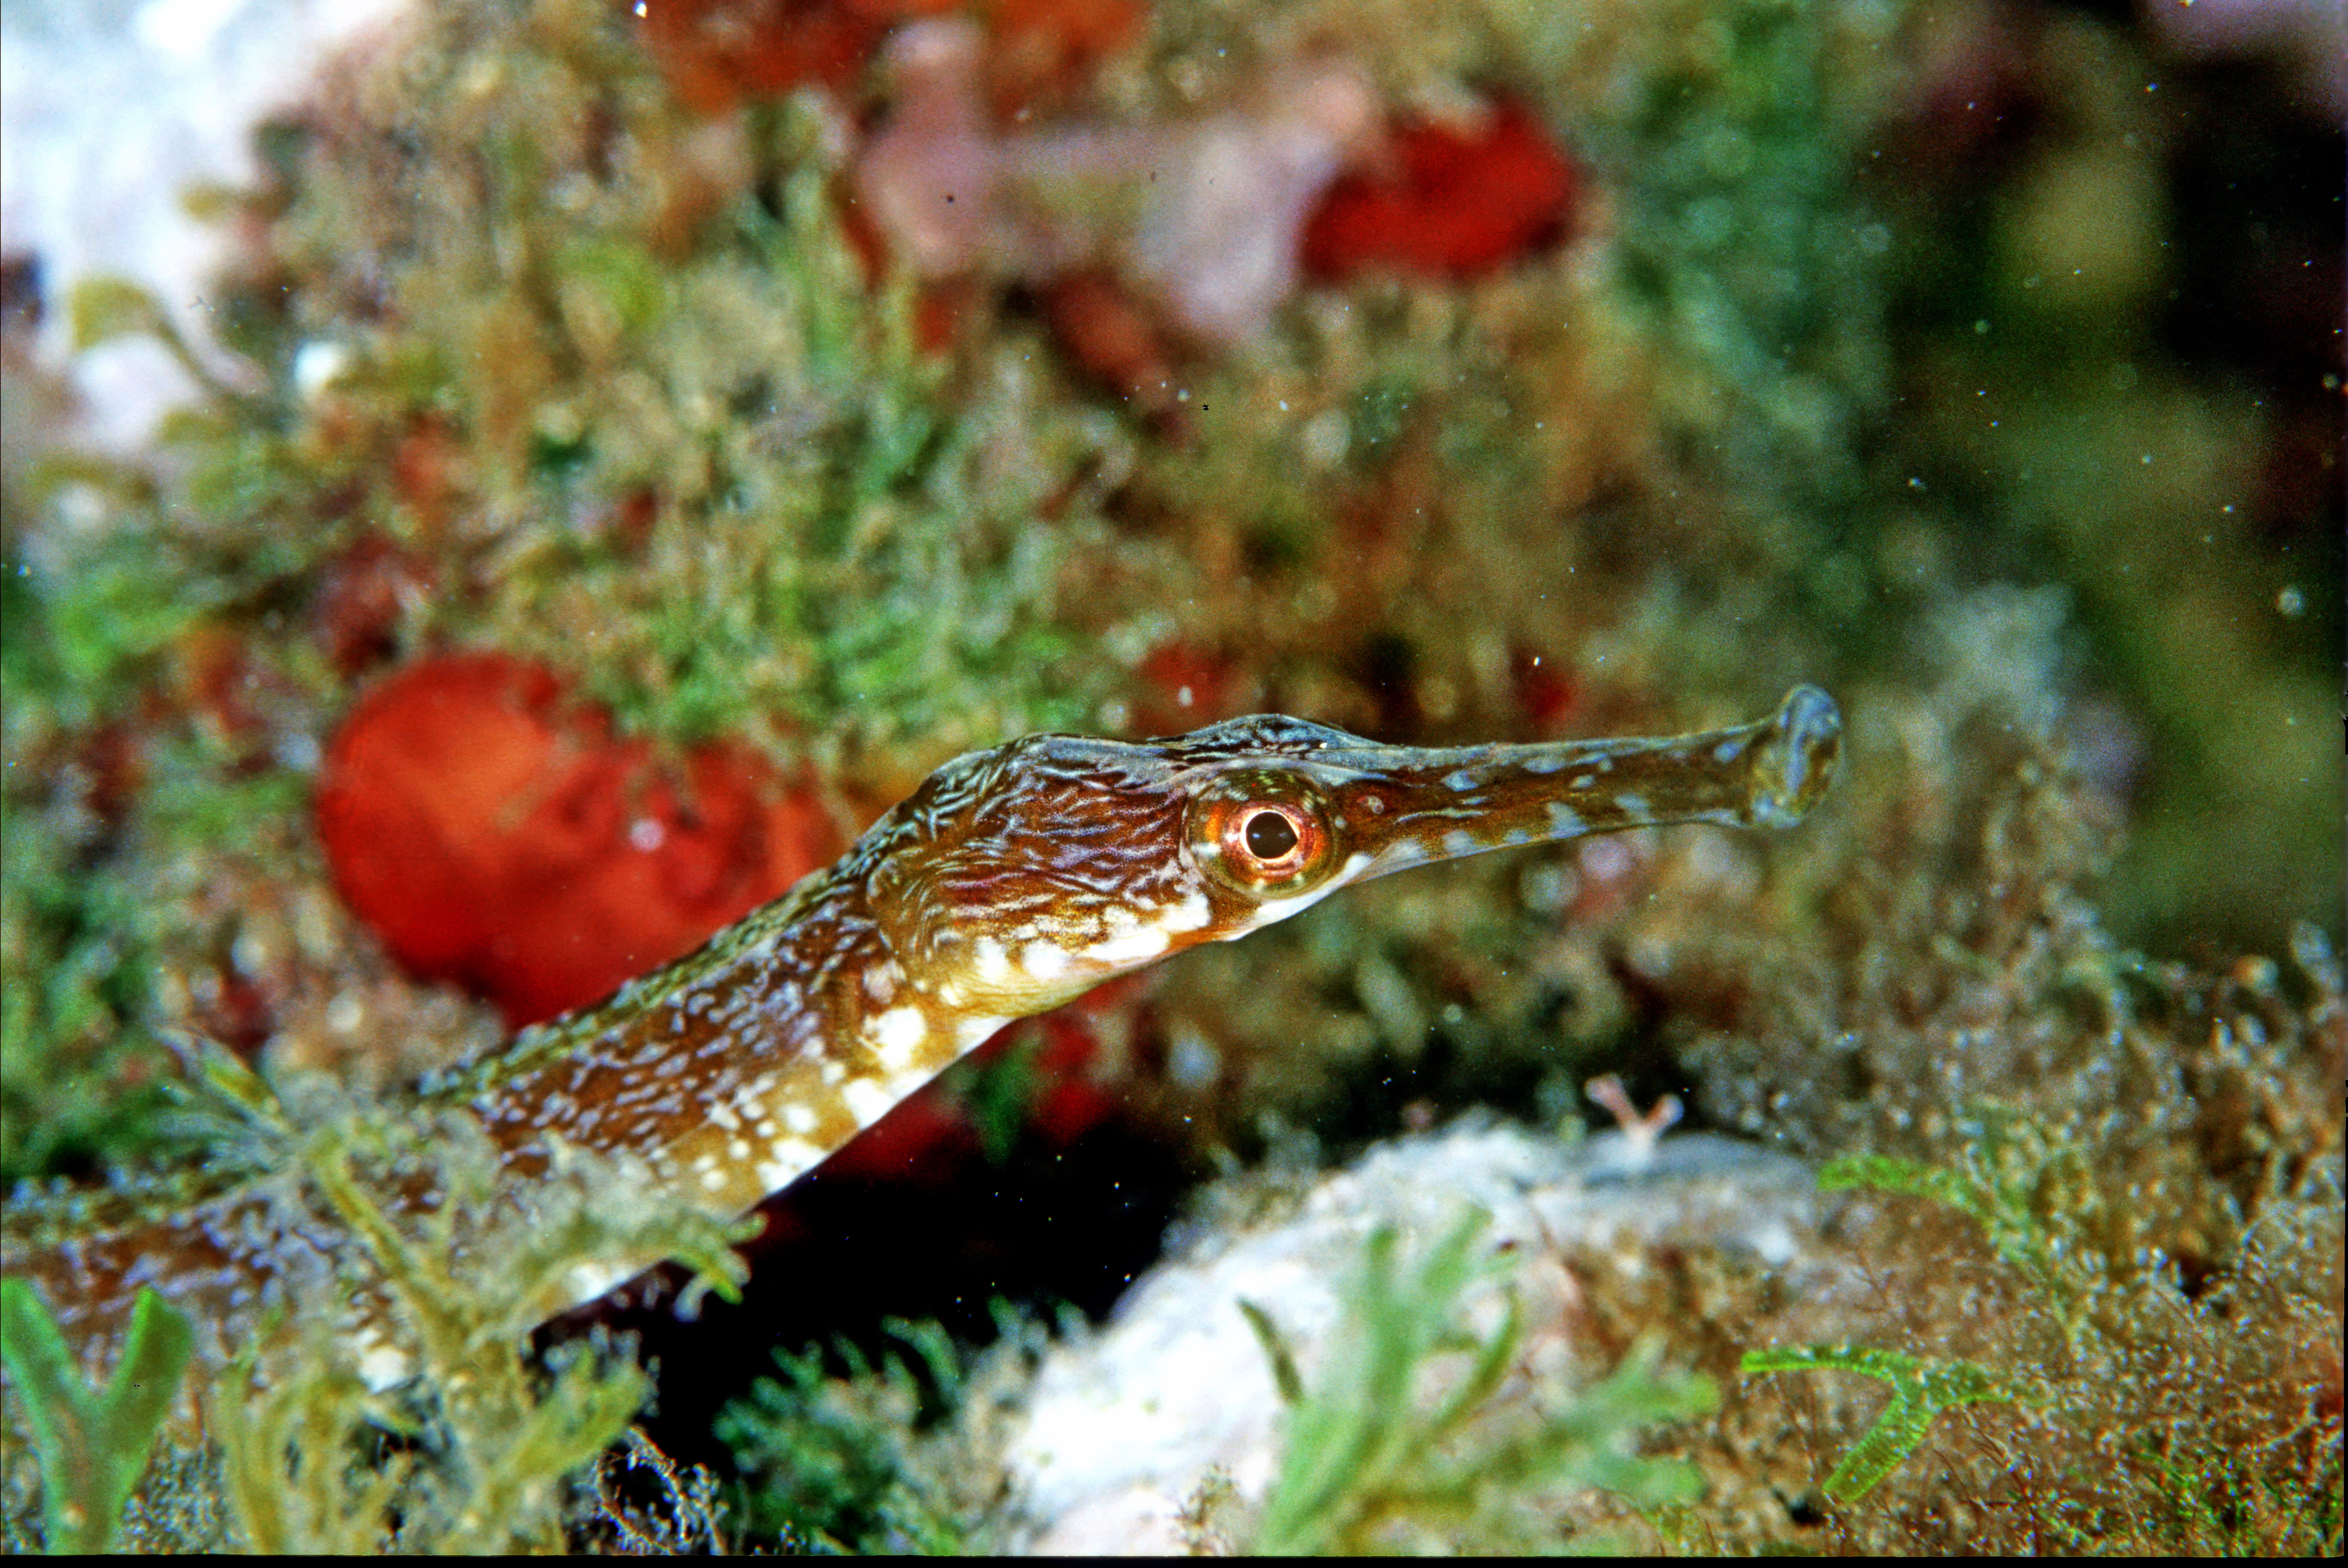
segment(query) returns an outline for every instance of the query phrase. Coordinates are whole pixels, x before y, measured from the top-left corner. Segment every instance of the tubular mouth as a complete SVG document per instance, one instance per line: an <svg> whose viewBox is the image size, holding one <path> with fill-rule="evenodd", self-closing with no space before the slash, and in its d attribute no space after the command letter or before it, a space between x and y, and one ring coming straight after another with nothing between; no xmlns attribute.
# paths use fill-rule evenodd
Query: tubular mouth
<svg viewBox="0 0 2348 1568"><path fill-rule="evenodd" d="M1522 845L1664 824L1697 822L1767 830L1800 822L1830 786L1839 747L1840 717L1833 699L1818 688L1800 685L1788 693L1770 717L1750 724L1681 736L1515 744L1443 749L1381 748L1369 743L1313 750L1300 761L1332 804L1334 830L1347 848L1343 882L1364 880L1410 866Z"/></svg>
<svg viewBox="0 0 2348 1568"><path fill-rule="evenodd" d="M1756 827L1788 828L1800 822L1828 789L1838 765L1842 723L1838 708L1831 696L1816 686L1801 684L1789 691L1772 717L1762 725L1748 756L1750 770L1746 819Z"/></svg>

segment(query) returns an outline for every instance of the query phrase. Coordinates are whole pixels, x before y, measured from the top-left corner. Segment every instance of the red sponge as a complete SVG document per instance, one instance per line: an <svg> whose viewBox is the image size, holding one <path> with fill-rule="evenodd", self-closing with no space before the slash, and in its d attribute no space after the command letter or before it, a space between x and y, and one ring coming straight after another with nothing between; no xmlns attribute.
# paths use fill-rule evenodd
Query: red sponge
<svg viewBox="0 0 2348 1568"><path fill-rule="evenodd" d="M547 668L499 654L435 656L407 667L370 691L348 715L329 746L316 802L318 830L340 892L404 965L421 976L458 983L496 1002L514 1027L597 1001L624 982L685 953L834 856L838 837L809 790L787 788L768 763L738 745L713 744L664 767L648 742L614 739L607 715L564 699L561 681Z"/></svg>
<svg viewBox="0 0 2348 1568"><path fill-rule="evenodd" d="M1391 139L1386 172L1348 174L1331 186L1307 222L1302 246L1303 266L1314 277L1338 282L1374 269L1441 277L1470 277L1490 273L1566 237L1571 224L1577 186L1574 167L1550 137L1520 105L1503 101L1479 134L1468 135L1432 123L1405 128Z"/></svg>

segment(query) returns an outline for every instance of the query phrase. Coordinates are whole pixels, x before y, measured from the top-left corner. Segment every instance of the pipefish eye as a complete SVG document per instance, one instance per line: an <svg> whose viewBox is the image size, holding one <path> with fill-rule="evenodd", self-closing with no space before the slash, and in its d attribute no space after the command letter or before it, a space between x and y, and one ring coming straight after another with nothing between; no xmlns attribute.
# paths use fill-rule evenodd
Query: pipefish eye
<svg viewBox="0 0 2348 1568"><path fill-rule="evenodd" d="M1235 890L1246 893L1292 893L1321 880L1336 859L1327 805L1304 780L1280 775L1249 775L1216 781L1194 801L1190 838L1195 854L1214 877Z"/></svg>

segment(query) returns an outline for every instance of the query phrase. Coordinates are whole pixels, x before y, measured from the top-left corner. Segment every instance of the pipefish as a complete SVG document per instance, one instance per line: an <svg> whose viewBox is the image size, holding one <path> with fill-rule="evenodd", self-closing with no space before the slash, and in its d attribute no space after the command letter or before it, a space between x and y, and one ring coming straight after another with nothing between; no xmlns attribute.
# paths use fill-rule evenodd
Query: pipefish
<svg viewBox="0 0 2348 1568"><path fill-rule="evenodd" d="M715 1216L734 1217L799 1177L1001 1026L1200 943L1236 940L1357 883L1426 862L1643 826L1694 822L1771 829L1797 824L1828 788L1839 751L1840 715L1827 693L1803 685L1755 724L1665 738L1599 739L1434 748L1390 746L1283 715L1237 717L1170 738L1130 742L1036 734L947 762L826 868L667 967L629 983L602 1004L539 1026L417 1086L423 1109L468 1116L487 1138L499 1199L521 1212L570 1148L617 1160L663 1195ZM314 1205L288 1204L281 1183L236 1185L129 1213L121 1203L95 1229L19 1235L7 1249L7 1272L31 1281L88 1357L118 1336L138 1286L150 1285L198 1324L200 1353L220 1361L304 1279L347 1270L354 1242ZM413 1363L383 1319L381 1292L359 1291L350 1309L362 1374L378 1388L404 1379ZM588 1301L659 1259L654 1254L572 1272L544 1316ZM394 1202L428 1212L444 1195L411 1182Z"/></svg>

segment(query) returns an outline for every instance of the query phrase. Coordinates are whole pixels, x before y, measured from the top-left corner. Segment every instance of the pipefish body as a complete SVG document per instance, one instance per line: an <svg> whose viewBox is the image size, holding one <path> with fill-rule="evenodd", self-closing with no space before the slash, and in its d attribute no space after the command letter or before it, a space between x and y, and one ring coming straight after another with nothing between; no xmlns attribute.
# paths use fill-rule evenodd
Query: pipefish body
<svg viewBox="0 0 2348 1568"><path fill-rule="evenodd" d="M470 1114L494 1151L496 1184L520 1206L569 1145L624 1161L665 1195L729 1218L791 1183L999 1027L1200 943L1235 940L1357 883L1422 863L1633 827L1689 822L1777 829L1797 823L1826 789L1838 756L1840 717L1830 696L1805 685L1764 721L1687 736L1435 748L1395 747L1282 715L1239 717L1173 738L1136 743L1037 734L945 763L839 859L674 964L419 1086L426 1107ZM255 1190L233 1189L8 1248L7 1272L30 1280L88 1356L118 1336L138 1286L150 1285L197 1322L206 1359L222 1358L300 1277L333 1268L354 1243L317 1216ZM353 1308L363 1374L378 1387L407 1377L411 1360L365 1302ZM610 1270L579 1270L546 1315L579 1305L658 1260L650 1255ZM439 1194L412 1188L401 1202L429 1210Z"/></svg>

